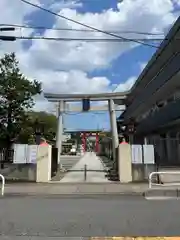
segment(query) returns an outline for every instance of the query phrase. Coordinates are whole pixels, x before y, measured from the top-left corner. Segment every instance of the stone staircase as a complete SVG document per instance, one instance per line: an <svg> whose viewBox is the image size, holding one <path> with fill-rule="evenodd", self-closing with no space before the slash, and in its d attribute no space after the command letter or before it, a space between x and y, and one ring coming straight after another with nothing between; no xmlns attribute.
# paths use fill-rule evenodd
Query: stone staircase
<svg viewBox="0 0 180 240"><path fill-rule="evenodd" d="M60 162L62 166L62 168L66 169L67 170L71 169L76 163L80 160L81 156L61 156Z"/></svg>
<svg viewBox="0 0 180 240"><path fill-rule="evenodd" d="M65 175L69 169L70 169L80 160L81 156L66 156L62 155L60 158L60 163L62 167L62 169L59 169L56 174L52 179L52 181L60 181Z"/></svg>
<svg viewBox="0 0 180 240"><path fill-rule="evenodd" d="M109 159L108 157L104 156L100 156L100 157L105 169L107 170L107 174L105 176L109 179L107 180L114 181L119 181L119 178L117 170L115 168L113 161L113 159Z"/></svg>

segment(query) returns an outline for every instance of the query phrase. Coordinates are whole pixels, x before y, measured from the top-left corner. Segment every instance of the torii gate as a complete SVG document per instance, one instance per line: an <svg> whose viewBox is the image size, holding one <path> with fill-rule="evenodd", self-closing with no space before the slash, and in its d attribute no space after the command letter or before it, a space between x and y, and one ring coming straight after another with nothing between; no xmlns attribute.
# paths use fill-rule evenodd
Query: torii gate
<svg viewBox="0 0 180 240"><path fill-rule="evenodd" d="M90 101L108 101L108 105L102 106L98 106L90 108L90 111L94 111L108 110L110 115L111 131L112 135L113 157L115 160L116 158L116 150L118 147L119 143L117 127L116 115L116 111L125 110L125 108L122 108L122 104L124 106L125 105L125 101L129 92L130 91L125 91L127 92L113 92L109 93L89 94L62 94L44 93L44 97L50 102L54 102L58 103L58 125L56 137L56 146L58 149L58 158L60 163L60 159L59 157L61 153L62 145L63 123L63 119L62 117L64 112L73 111L83 111L83 108L79 108L71 106L67 103L72 102L76 102L81 101L81 103L84 99L88 99Z"/></svg>
<svg viewBox="0 0 180 240"><path fill-rule="evenodd" d="M86 131L87 132L83 132L81 135L81 137L83 145L83 151L86 152L87 146L87 138L88 136L92 136L94 134L92 133L86 133L90 131ZM95 134L95 152L98 153L99 151L99 134L97 131Z"/></svg>

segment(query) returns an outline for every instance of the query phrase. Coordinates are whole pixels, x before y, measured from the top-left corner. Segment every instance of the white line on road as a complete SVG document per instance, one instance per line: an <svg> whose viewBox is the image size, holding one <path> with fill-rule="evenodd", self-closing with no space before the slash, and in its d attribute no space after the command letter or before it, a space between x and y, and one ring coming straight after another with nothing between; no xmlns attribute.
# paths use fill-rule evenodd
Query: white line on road
<svg viewBox="0 0 180 240"><path fill-rule="evenodd" d="M164 196L154 196L152 197L145 197L146 200L178 200L180 199L176 197Z"/></svg>

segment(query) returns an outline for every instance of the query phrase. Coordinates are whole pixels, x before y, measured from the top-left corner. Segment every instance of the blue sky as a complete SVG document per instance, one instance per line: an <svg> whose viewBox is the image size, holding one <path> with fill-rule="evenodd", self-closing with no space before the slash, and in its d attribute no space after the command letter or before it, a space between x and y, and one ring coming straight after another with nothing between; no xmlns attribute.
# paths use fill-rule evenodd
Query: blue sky
<svg viewBox="0 0 180 240"><path fill-rule="evenodd" d="M101 12L108 9L113 8L111 9L117 10L117 0L102 0L104 1L100 0L85 0L81 1L83 3L83 7L78 9L80 10L79 11L83 13L88 12L95 12L93 13Z"/></svg>
<svg viewBox="0 0 180 240"><path fill-rule="evenodd" d="M148 48L143 46L141 47L136 48L129 52L127 52L114 61L113 62L111 67L107 69L100 70L96 70L89 73L89 76L100 76L104 75L108 77L114 85L115 84L119 84L124 82L132 76L138 76L141 72L140 64L142 63L146 63L150 59L154 52L155 52L153 48ZM83 129L81 130L88 129L103 129L110 130L109 112L104 112L100 111L96 113L92 112L93 113L83 113L81 114L73 112L73 113L68 115L64 115L64 122L65 128L74 130L75 129ZM117 118L120 114L118 111L117 116ZM139 62L139 64L136 63Z"/></svg>
<svg viewBox="0 0 180 240"><path fill-rule="evenodd" d="M128 81L137 79L139 75L156 50L155 48L139 45L137 48L130 45L119 43L107 43L107 45L99 44L93 46L93 44L85 45L84 50L79 52L74 50L77 46L73 47L65 43L54 43L45 41L21 42L21 45L17 47L17 51L23 71L29 76L43 82L44 91L55 91L59 89L63 92L69 93L76 92L91 92L112 91L115 87L115 85L119 85L119 91L127 90ZM130 0L126 1L112 0L82 0L78 1L64 0L39 0L44 7L57 12L61 10L66 16L85 23L89 25L109 30L113 29L116 30L142 31L151 32L155 30L159 32L166 33L179 14L180 7L179 0L152 0L150 7L146 0ZM91 113L81 114L73 113L64 115L64 124L66 129L110 129L109 116L107 112ZM12 23L28 23L31 25L49 27L72 27L69 22L64 22L50 14L37 9L29 12L22 16L21 22L17 16L17 10L13 5L8 21ZM47 34L47 32L37 30L31 33L31 36ZM57 37L62 37L65 33L59 32ZM58 68L62 68L60 72L57 71ZM78 26L73 25L73 28L78 28ZM109 36L103 35L104 39ZM48 36L53 33L48 32ZM8 4L5 0L1 1ZM129 38L134 36L130 34ZM11 4L7 5L11 8ZM15 16L11 16L13 12ZM7 12L5 16L9 16Z"/></svg>
<svg viewBox="0 0 180 240"><path fill-rule="evenodd" d="M112 63L110 67L106 69L100 69L89 72L89 76L100 76L104 75L111 79L113 84L118 84L121 82L125 82L129 77L134 76L138 76L141 70L137 62L141 63L148 62L148 61L154 53L156 49L141 46L141 47L136 48L131 51L127 52L119 57L114 61ZM80 114L74 113L68 115L64 115L64 125L67 130L72 129L72 130L77 129L105 129L110 130L109 112L98 112L96 113L84 113ZM81 13L88 12L92 12L94 13L103 11L110 8L116 9L117 1L115 0L109 1L111 0L84 0L82 8L78 9Z"/></svg>
<svg viewBox="0 0 180 240"><path fill-rule="evenodd" d="M138 76L142 70L140 64L147 63L154 53L156 48L152 48L145 46L140 46L124 53L116 59L112 61L110 67L103 69L96 69L92 71L88 71L88 76L91 77L101 76L105 76L110 80L112 84L118 84L128 81L126 80L133 76ZM84 113L80 114L78 113L64 114L64 126L67 130L84 129L110 129L109 116L108 112L98 112L96 113ZM112 9L117 10L117 0L81 0L82 6L76 9L79 13L83 14L89 12L96 13L100 13L108 9ZM55 18L46 12L38 11L31 15L29 19L31 24L40 25L49 27L53 26Z"/></svg>

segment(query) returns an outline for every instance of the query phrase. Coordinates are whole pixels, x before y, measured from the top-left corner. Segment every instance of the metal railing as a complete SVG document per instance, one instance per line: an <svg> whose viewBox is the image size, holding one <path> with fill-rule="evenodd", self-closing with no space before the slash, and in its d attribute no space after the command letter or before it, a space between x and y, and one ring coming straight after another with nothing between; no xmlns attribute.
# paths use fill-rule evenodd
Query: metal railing
<svg viewBox="0 0 180 240"><path fill-rule="evenodd" d="M161 172L151 172L149 175L148 182L149 180L149 188L151 189L153 185L160 186L165 186L163 187L171 186L175 186L179 185L180 187L180 182L164 183L153 183L152 180L153 176L158 176L159 174L159 178L161 174L166 175L177 175L179 174L180 176L180 171L169 171L163 172L163 171Z"/></svg>
<svg viewBox="0 0 180 240"><path fill-rule="evenodd" d="M3 175L1 173L0 176L2 180L2 186L1 191L1 195L4 196L4 192L5 184L5 179Z"/></svg>
<svg viewBox="0 0 180 240"><path fill-rule="evenodd" d="M68 172L83 172L84 174L84 181L88 180L87 179L87 173L90 172L102 172L107 173L108 171L104 169L105 170L101 170L97 169L98 170L94 169L88 169L86 164L85 163L84 168L80 169L69 169L65 171Z"/></svg>

